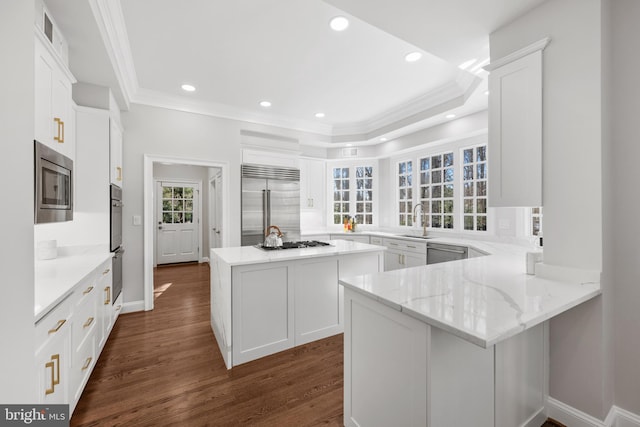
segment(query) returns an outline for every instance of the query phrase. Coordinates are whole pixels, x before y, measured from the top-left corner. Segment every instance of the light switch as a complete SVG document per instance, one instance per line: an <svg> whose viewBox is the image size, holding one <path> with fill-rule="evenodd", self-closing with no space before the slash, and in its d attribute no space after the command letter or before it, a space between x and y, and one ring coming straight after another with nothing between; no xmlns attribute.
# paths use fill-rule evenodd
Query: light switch
<svg viewBox="0 0 640 427"><path fill-rule="evenodd" d="M142 224L142 220L140 215L134 215L133 218L133 225L136 226L140 226Z"/></svg>

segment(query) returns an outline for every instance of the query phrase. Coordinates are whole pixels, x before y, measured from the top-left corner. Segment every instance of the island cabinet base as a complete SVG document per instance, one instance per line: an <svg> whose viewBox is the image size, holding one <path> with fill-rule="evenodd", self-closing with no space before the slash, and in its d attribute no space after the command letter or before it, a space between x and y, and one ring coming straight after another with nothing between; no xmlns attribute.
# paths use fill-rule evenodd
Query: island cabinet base
<svg viewBox="0 0 640 427"><path fill-rule="evenodd" d="M382 251L365 253L303 258L292 260L230 266L217 257L213 257L211 276L211 320L213 330L228 368L303 344L343 332L343 289L338 282L340 277L357 275L382 271Z"/></svg>
<svg viewBox="0 0 640 427"><path fill-rule="evenodd" d="M478 346L414 318L359 293L345 289L345 325L344 426L374 427L391 425L441 427L460 426L491 427L540 426L546 418L543 413L545 386L545 325L540 325L486 349Z"/></svg>

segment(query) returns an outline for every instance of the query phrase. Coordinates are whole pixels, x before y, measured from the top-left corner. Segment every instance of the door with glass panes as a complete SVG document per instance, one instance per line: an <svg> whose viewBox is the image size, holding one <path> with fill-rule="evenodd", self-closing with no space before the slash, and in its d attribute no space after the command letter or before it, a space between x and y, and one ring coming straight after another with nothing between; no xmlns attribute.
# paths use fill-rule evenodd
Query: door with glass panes
<svg viewBox="0 0 640 427"><path fill-rule="evenodd" d="M199 261L199 195L199 184L194 183L158 181L157 186L157 242L156 246L157 264L164 264L195 261Z"/></svg>

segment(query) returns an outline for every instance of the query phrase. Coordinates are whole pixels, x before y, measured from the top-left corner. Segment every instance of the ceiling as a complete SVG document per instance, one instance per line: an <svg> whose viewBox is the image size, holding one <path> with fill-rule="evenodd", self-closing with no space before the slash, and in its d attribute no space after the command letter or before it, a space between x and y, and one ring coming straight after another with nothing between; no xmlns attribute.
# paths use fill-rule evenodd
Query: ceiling
<svg viewBox="0 0 640 427"><path fill-rule="evenodd" d="M130 103L141 103L290 128L315 133L326 143L379 143L382 137L391 138L448 120L445 115L453 112L459 117L486 108L486 73L479 67L489 57L488 36L492 31L539 4L542 0L398 0L185 0L88 0L82 3L63 0L44 0L70 45L70 68L78 80L111 87L122 109L127 109ZM336 15L346 16L351 23L345 31L335 32L329 28L329 20ZM403 59L406 54L415 51L424 54L418 62L409 63ZM196 86L196 92L186 92L180 88L184 82ZM458 66L471 58L477 60L464 71ZM259 105L263 99L272 103L268 109ZM315 113L325 113L321 119Z"/></svg>

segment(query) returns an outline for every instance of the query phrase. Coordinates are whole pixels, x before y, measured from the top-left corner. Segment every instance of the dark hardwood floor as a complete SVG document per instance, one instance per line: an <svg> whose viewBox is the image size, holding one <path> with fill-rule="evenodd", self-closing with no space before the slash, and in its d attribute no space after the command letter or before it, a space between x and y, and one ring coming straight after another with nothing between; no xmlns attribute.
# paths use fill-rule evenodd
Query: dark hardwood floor
<svg viewBox="0 0 640 427"><path fill-rule="evenodd" d="M107 343L71 420L71 426L217 426L240 425L291 426L342 425L343 344L341 335L306 345L227 370L219 351L209 321L209 269L207 264L159 267L155 272L156 298L154 311L121 315Z"/></svg>
<svg viewBox="0 0 640 427"><path fill-rule="evenodd" d="M339 335L302 346L235 367L231 370L226 369L211 330L209 318L209 268L206 263L157 268L155 272L155 311L121 315L105 347L71 420L71 426L219 426L252 425L287 427L292 426L343 426L343 336ZM555 427L559 425L545 423L544 427Z"/></svg>

